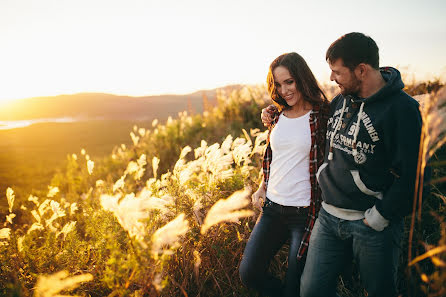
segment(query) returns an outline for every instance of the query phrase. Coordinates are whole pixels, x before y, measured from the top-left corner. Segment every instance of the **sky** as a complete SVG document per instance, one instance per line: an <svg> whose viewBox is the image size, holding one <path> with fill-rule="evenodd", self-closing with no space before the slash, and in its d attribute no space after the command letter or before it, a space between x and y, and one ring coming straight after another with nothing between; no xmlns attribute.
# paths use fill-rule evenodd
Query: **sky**
<svg viewBox="0 0 446 297"><path fill-rule="evenodd" d="M330 71L325 59L325 51L332 42L344 34L355 31L367 34L376 41L380 49L381 66L396 66L402 71L405 80L446 79L446 0L369 1L357 0L320 1L296 0L291 1L239 0L0 0L0 100L90 92L100 92L121 95L140 96L162 94L182 94L234 84L261 84L265 82L269 64L282 53L295 51L302 55L321 83L328 82Z"/></svg>

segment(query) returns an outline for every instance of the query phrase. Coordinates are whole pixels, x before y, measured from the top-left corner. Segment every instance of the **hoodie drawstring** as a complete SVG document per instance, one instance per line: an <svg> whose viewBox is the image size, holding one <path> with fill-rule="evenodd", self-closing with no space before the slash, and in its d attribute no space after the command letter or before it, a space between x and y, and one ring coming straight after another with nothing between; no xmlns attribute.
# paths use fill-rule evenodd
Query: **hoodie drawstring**
<svg viewBox="0 0 446 297"><path fill-rule="evenodd" d="M362 118L364 102L362 102L357 116L357 120L355 128L353 141L352 145L353 149L352 153L354 157L355 156L357 155L356 141L357 143L357 137L359 133L360 126L360 122Z"/></svg>
<svg viewBox="0 0 446 297"><path fill-rule="evenodd" d="M343 115L345 110L346 103L346 99L344 98L343 104L340 117L339 116L339 120L331 136L330 140L330 144L329 151L328 160L332 160L333 158L333 144L335 135L340 128L342 124Z"/></svg>

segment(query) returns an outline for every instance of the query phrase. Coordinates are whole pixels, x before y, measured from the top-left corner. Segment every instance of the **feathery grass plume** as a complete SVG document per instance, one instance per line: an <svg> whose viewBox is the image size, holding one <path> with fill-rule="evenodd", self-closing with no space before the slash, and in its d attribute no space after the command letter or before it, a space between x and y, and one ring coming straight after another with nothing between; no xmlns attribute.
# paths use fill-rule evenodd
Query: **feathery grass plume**
<svg viewBox="0 0 446 297"><path fill-rule="evenodd" d="M166 254L170 253L169 249L165 249L163 248L170 245L170 249L175 249L180 245L178 241L179 241L180 237L184 235L188 232L189 228L189 222L185 219L185 215L186 214L182 213L174 219L162 227L157 230L152 236L152 247L151 249L156 258L161 253Z"/></svg>
<svg viewBox="0 0 446 297"><path fill-rule="evenodd" d="M152 283L152 284L158 292L162 291L162 290L168 283L168 282L167 278L162 279L162 275L161 273L157 273L154 277Z"/></svg>
<svg viewBox="0 0 446 297"><path fill-rule="evenodd" d="M113 192L115 192L119 189L123 189L125 185L125 184L124 180L126 176L125 174L118 180L117 180L113 186Z"/></svg>
<svg viewBox="0 0 446 297"><path fill-rule="evenodd" d="M158 119L154 119L152 122L152 127L155 127L158 123Z"/></svg>
<svg viewBox="0 0 446 297"><path fill-rule="evenodd" d="M75 211L79 210L78 209L77 203L72 203L70 206L70 215L74 215Z"/></svg>
<svg viewBox="0 0 446 297"><path fill-rule="evenodd" d="M100 202L103 209L109 211L114 212L118 207L118 202L121 197L121 194L115 194L114 196L103 194L100 198Z"/></svg>
<svg viewBox="0 0 446 297"><path fill-rule="evenodd" d="M64 241L68 233L72 232L75 229L76 221L70 221L70 222L65 224L62 229L61 231L56 233L56 237L57 237L61 234L63 234Z"/></svg>
<svg viewBox="0 0 446 297"><path fill-rule="evenodd" d="M409 262L408 266L414 265L416 263L427 258L433 257L435 255L441 253L446 252L446 245L442 245L444 246L438 246L434 248L431 249L425 253L415 258L410 262Z"/></svg>
<svg viewBox="0 0 446 297"><path fill-rule="evenodd" d="M182 149L178 161L175 163L174 170L173 169L174 174L180 182L180 184L184 185L189 179L192 173L186 165L186 162L184 158L185 158L188 153L192 151L191 146L187 146Z"/></svg>
<svg viewBox="0 0 446 297"><path fill-rule="evenodd" d="M93 172L94 164L94 162L90 160L89 160L87 162L87 169L90 176Z"/></svg>
<svg viewBox="0 0 446 297"><path fill-rule="evenodd" d="M20 235L17 239L17 247L19 252L22 252L23 250L23 242L25 238L25 235L21 236Z"/></svg>
<svg viewBox="0 0 446 297"><path fill-rule="evenodd" d="M87 161L90 160L90 156L87 154L86 153L85 158Z"/></svg>
<svg viewBox="0 0 446 297"><path fill-rule="evenodd" d="M59 189L58 187L48 186L49 191L48 192L47 197L52 198L58 193L59 193Z"/></svg>
<svg viewBox="0 0 446 297"><path fill-rule="evenodd" d="M427 116L429 123L429 133L428 131L429 138L429 142L428 146L429 150L428 154L428 158L432 156L435 151L443 145L446 141L446 87L444 87L438 91L437 95L431 97L431 106L428 112Z"/></svg>
<svg viewBox="0 0 446 297"><path fill-rule="evenodd" d="M179 159L181 159L185 158L188 153L192 151L192 148L189 146L185 146L182 150L180 154Z"/></svg>
<svg viewBox="0 0 446 297"><path fill-rule="evenodd" d="M195 249L193 253L194 259L194 270L195 276L198 280L199 272L199 268L202 262L200 255L200 253L196 250Z"/></svg>
<svg viewBox="0 0 446 297"><path fill-rule="evenodd" d="M199 147L194 150L195 159L197 159L205 154L205 152L207 148L207 142L205 140L201 140L200 147Z"/></svg>
<svg viewBox="0 0 446 297"><path fill-rule="evenodd" d="M44 222L46 222L46 226L50 228L51 231L56 232L57 230L52 225L53 221L61 217L64 217L66 214L64 210L62 210L59 203L55 201L51 200L50 203L50 208L52 209L53 213L53 214L49 219Z"/></svg>
<svg viewBox="0 0 446 297"><path fill-rule="evenodd" d="M161 174L160 180L157 180L156 185L156 186L158 189L163 188L165 188L171 185L171 178L172 174L169 172L166 173L162 175Z"/></svg>
<svg viewBox="0 0 446 297"><path fill-rule="evenodd" d="M14 192L12 188L8 187L6 191L6 195L8 203L9 208L9 212L12 212L12 209L14 204L15 196Z"/></svg>
<svg viewBox="0 0 446 297"><path fill-rule="evenodd" d="M144 173L147 170L143 167L147 164L147 158L145 154L141 154L143 155L139 156L138 160L136 160L136 163L137 167L135 171L135 178L136 180L140 180L143 177Z"/></svg>
<svg viewBox="0 0 446 297"><path fill-rule="evenodd" d="M209 228L216 224L223 222L238 222L240 218L254 215L254 212L251 210L238 210L249 205L250 201L248 198L251 192L251 189L244 188L246 189L234 192L231 196L226 199L221 199L214 204L208 212L203 224L201 228L201 234L205 234Z"/></svg>
<svg viewBox="0 0 446 297"><path fill-rule="evenodd" d="M139 170L139 166L138 166L137 162L133 161L130 161L128 164L124 174L132 174L138 171Z"/></svg>
<svg viewBox="0 0 446 297"><path fill-rule="evenodd" d="M424 149L426 153L425 158L427 161L441 145L446 142L446 87L444 87L435 94L427 94L419 95L414 97L420 104L420 109L423 119L423 123L426 130L425 133L425 138Z"/></svg>
<svg viewBox="0 0 446 297"><path fill-rule="evenodd" d="M174 169L174 172L177 177L180 184L184 186L192 177L193 176L193 172L189 166L185 166L180 170L179 171L180 166L179 166ZM176 162L180 165L181 163ZM175 170L176 169L178 170Z"/></svg>
<svg viewBox="0 0 446 297"><path fill-rule="evenodd" d="M33 217L34 217L36 221L40 223L41 222L41 218L36 210L31 210L31 213Z"/></svg>
<svg viewBox="0 0 446 297"><path fill-rule="evenodd" d="M204 160L205 162L205 157L200 157L199 159L195 160L189 162L184 165L181 171L177 172L176 173L178 179L181 185L185 185L188 181L194 177L194 174L199 172L203 165Z"/></svg>
<svg viewBox="0 0 446 297"><path fill-rule="evenodd" d="M83 147L81 150L81 155L85 155L86 153L86 151Z"/></svg>
<svg viewBox="0 0 446 297"><path fill-rule="evenodd" d="M172 117L170 116L169 116L166 123L166 126L168 126L172 124L174 122Z"/></svg>
<svg viewBox="0 0 446 297"><path fill-rule="evenodd" d="M142 138L143 137L146 135L146 129L144 128L140 128L139 127L138 132Z"/></svg>
<svg viewBox="0 0 446 297"><path fill-rule="evenodd" d="M252 161L250 160L251 148L251 143L249 142L247 143L241 144L235 147L234 146L233 152L232 152L235 163L239 166L241 166L241 163L244 162L244 164L248 164Z"/></svg>
<svg viewBox="0 0 446 297"><path fill-rule="evenodd" d="M40 223L33 223L29 229L28 228L27 234L30 234L32 231L37 230L44 230L44 226Z"/></svg>
<svg viewBox="0 0 446 297"><path fill-rule="evenodd" d="M245 129L242 129L242 131L247 141L247 142L249 145L250 147L252 144L252 143L251 139L249 135Z"/></svg>
<svg viewBox="0 0 446 297"><path fill-rule="evenodd" d="M127 195L119 201L121 195L109 196L111 195L101 195L100 199L101 205L105 210L113 212L119 223L129 234L132 237L139 241L144 248L148 248L144 241L144 237L146 234L146 224L141 221L148 218L150 214L149 210L157 208L158 209L165 209L165 204L161 203L153 197L147 197L143 195L136 198L134 193L132 193Z"/></svg>
<svg viewBox="0 0 446 297"><path fill-rule="evenodd" d="M138 143L140 138L140 137L135 135L134 132L130 132L130 134L132 141L135 147Z"/></svg>
<svg viewBox="0 0 446 297"><path fill-rule="evenodd" d="M205 158L204 162L202 164L202 168L203 172L211 172L215 177L219 177L221 172L229 169L229 168L233 163L233 159L232 155L224 155L222 150L219 148L219 144L215 143L206 149L204 154Z"/></svg>
<svg viewBox="0 0 446 297"><path fill-rule="evenodd" d="M60 203L56 201L52 200L50 202L50 206L54 214L58 217L66 216L65 215L65 211L60 207Z"/></svg>
<svg viewBox="0 0 446 297"><path fill-rule="evenodd" d="M259 129L254 129L256 130L251 130L251 135L252 135L256 137L255 142L253 150L252 148L251 156L255 154L255 153L262 154L264 154L263 153L266 143L263 144L261 143L266 142L268 133L268 129L263 132L254 131Z"/></svg>
<svg viewBox="0 0 446 297"><path fill-rule="evenodd" d="M232 149L233 149L238 146L241 145L245 144L246 143L246 139L238 137L233 141L232 145Z"/></svg>
<svg viewBox="0 0 446 297"><path fill-rule="evenodd" d="M72 295L60 295L59 293L62 291L69 291L74 289L79 286L80 283L91 281L94 277L88 273L69 277L69 273L66 271L60 271L48 276L41 275L39 276L36 284L34 293L34 297L67 297Z"/></svg>
<svg viewBox="0 0 446 297"><path fill-rule="evenodd" d="M201 210L202 210L203 206L201 202L201 198L197 198L199 199L196 199L192 208L194 215L198 225L202 225L203 223L203 219L204 215Z"/></svg>
<svg viewBox="0 0 446 297"><path fill-rule="evenodd" d="M231 148L233 140L232 134L231 136L229 133L221 145L221 148L224 154L229 154L231 152Z"/></svg>
<svg viewBox="0 0 446 297"><path fill-rule="evenodd" d="M72 157L73 160L77 161L77 157L78 158L76 154L73 153L71 157Z"/></svg>
<svg viewBox="0 0 446 297"><path fill-rule="evenodd" d="M153 175L156 180L157 177L157 172L160 161L160 159L155 156L154 158L153 156L152 163Z"/></svg>
<svg viewBox="0 0 446 297"><path fill-rule="evenodd" d="M147 163L147 159L146 154L140 154L142 155L138 158L137 163L141 168L145 166Z"/></svg>
<svg viewBox="0 0 446 297"><path fill-rule="evenodd" d="M163 198L154 197L153 198L152 193L149 189L145 188L137 195L137 198L144 200L144 205L148 211L153 209L160 210L163 215L164 215L170 212L168 208L168 206L172 205L174 201L173 197L169 196L163 196Z"/></svg>
<svg viewBox="0 0 446 297"><path fill-rule="evenodd" d="M12 219L16 217L16 214L12 213L8 214L6 217L6 221L10 223L11 225L13 224ZM6 226L6 223L5 224Z"/></svg>
<svg viewBox="0 0 446 297"><path fill-rule="evenodd" d="M40 204L38 200L38 197L31 195L27 198L29 199L27 200L32 202L38 207Z"/></svg>
<svg viewBox="0 0 446 297"><path fill-rule="evenodd" d="M47 199L39 206L38 211L41 218L48 210L50 210L50 204L52 200L48 199Z"/></svg>
<svg viewBox="0 0 446 297"><path fill-rule="evenodd" d="M9 228L4 228L0 229L0 239L5 239L9 240L10 238L11 229Z"/></svg>
<svg viewBox="0 0 446 297"><path fill-rule="evenodd" d="M97 180L95 184L97 188L98 187L99 188L100 187L104 187L105 186L105 182L102 180Z"/></svg>

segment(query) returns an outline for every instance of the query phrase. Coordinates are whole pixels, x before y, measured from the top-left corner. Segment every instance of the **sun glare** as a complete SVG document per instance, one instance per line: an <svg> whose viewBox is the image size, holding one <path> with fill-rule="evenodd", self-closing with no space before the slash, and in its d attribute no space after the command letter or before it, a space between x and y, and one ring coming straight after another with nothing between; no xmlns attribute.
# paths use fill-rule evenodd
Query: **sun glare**
<svg viewBox="0 0 446 297"><path fill-rule="evenodd" d="M317 11L320 19L330 19L333 4L328 4L325 10L320 10L320 4L308 4L296 2L247 4L241 5L236 1L229 1L224 4L209 1L195 0L185 3L170 1L159 3L148 1L130 1L125 4L99 0L93 3L84 0L70 1L54 1L44 0L33 3L18 0L0 3L0 35L2 39L0 50L0 97L0 101L39 96L46 96L84 92L100 92L136 96L172 93L185 93L232 84L255 84L264 82L269 63L282 52L298 51L304 57L319 80L324 82L328 69L324 59L325 50L334 39L352 29L366 32L378 40L383 59L391 65L413 65L418 77L423 78L423 73L439 73L446 63L442 54L446 45L436 33L441 26L436 23L430 29L428 22L423 22L424 28L432 34L415 33L408 38L398 31L412 32L400 15L395 23L405 24L403 29L395 25L392 32L369 26L375 14L366 15L358 28L342 22L328 28L323 22L314 22L310 13L296 17L295 11ZM272 9L281 12L281 27L271 26L270 19ZM395 34L402 37L396 41L391 38ZM410 42L410 46L403 45L407 38ZM417 34L424 42L416 42ZM401 54L401 47L408 49ZM411 47L415 42L418 48Z"/></svg>

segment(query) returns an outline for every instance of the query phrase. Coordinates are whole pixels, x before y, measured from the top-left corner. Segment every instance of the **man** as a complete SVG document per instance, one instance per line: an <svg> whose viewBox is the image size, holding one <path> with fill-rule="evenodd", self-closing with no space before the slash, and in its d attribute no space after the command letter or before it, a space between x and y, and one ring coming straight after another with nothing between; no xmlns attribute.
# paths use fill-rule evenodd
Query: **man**
<svg viewBox="0 0 446 297"><path fill-rule="evenodd" d="M391 67L379 68L379 57L377 44L371 38L361 33L348 33L332 43L326 54L326 59L332 71L330 79L339 85L341 93L332 100L327 130L325 159L317 174L323 200L321 209L311 235L306 263L301 280L301 297L321 296L325 297L336 296L336 286L338 277L343 267L347 251L353 251L353 256L358 264L361 282L370 296L397 296L396 276L403 225L403 217L410 212L417 171L418 153L421 129L421 117L417 102L401 90L404 86L398 71Z"/></svg>

